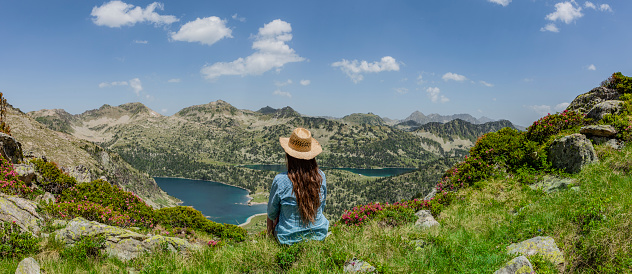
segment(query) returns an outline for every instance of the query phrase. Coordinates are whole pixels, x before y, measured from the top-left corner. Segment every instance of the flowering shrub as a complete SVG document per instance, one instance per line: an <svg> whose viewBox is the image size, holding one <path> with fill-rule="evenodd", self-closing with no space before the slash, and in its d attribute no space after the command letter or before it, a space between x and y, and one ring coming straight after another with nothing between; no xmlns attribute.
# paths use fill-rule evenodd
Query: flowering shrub
<svg viewBox="0 0 632 274"><path fill-rule="evenodd" d="M561 113L551 114L541 118L528 127L527 132L527 139L540 143L547 140L549 137L557 134L564 130L575 128L584 124L584 115L574 111L565 110Z"/></svg>
<svg viewBox="0 0 632 274"><path fill-rule="evenodd" d="M71 206L66 206L66 211L56 213L65 215L69 218L80 216L90 220L99 221L107 221L106 223L119 226L136 226L153 227L156 223L153 209L149 206L141 199L133 193L125 191L105 181L99 179L88 183L83 183L65 190L61 194L58 199L58 203Z"/></svg>
<svg viewBox="0 0 632 274"><path fill-rule="evenodd" d="M22 258L29 254L39 252L39 242L40 240L29 232L23 232L17 224L14 222L0 222L0 258L9 257L18 257Z"/></svg>
<svg viewBox="0 0 632 274"><path fill-rule="evenodd" d="M232 239L236 241L244 241L247 233L246 230L238 226L230 224L220 224L209 220L199 211L191 207L183 206L179 206L175 207L163 208L156 211L156 217L160 224L167 227L171 227L190 228L206 232L225 239Z"/></svg>
<svg viewBox="0 0 632 274"><path fill-rule="evenodd" d="M609 78L601 83L601 86L604 87L615 89L620 93L628 93L632 92L632 77L630 77L624 76L621 72L617 72L612 74Z"/></svg>
<svg viewBox="0 0 632 274"><path fill-rule="evenodd" d="M59 169L55 163L49 162L45 162L41 159L32 159L31 163L35 164L37 171L43 176L43 181L39 183L44 190L51 193L56 194L60 194L64 190L71 187L75 186L77 183L76 179L64 173Z"/></svg>
<svg viewBox="0 0 632 274"><path fill-rule="evenodd" d="M341 222L347 225L352 225L361 226L365 221L369 220L371 216L378 212L383 210L386 206L379 203L371 203L366 205L358 207L354 207L351 211L345 211L341 218Z"/></svg>
<svg viewBox="0 0 632 274"><path fill-rule="evenodd" d="M18 178L18 174L14 170L13 164L0 155L0 192L11 195L16 195L24 198L33 199L35 196L39 195L41 191L35 191L29 187L22 181Z"/></svg>

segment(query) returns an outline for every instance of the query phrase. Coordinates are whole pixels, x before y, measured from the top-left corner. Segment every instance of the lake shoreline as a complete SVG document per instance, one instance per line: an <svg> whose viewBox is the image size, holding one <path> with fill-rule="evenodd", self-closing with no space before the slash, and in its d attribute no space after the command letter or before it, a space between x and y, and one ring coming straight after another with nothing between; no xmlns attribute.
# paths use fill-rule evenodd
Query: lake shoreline
<svg viewBox="0 0 632 274"><path fill-rule="evenodd" d="M268 213L258 213L260 214L256 214L249 217L248 218L245 223L240 224L237 226L242 227L243 227L249 224L252 220L254 218L258 216L268 215L266 214Z"/></svg>

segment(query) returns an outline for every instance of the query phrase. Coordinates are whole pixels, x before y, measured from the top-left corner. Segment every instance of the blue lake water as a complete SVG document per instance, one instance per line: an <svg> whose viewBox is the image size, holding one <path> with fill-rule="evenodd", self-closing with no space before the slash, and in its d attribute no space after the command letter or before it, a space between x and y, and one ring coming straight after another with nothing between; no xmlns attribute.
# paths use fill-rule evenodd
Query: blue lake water
<svg viewBox="0 0 632 274"><path fill-rule="evenodd" d="M253 215L266 212L266 205L257 205L247 206L248 198L248 191L240 188L210 181L185 179L179 178L172 178L154 177L155 180L159 187L165 191L170 195L182 200L184 206L191 206L200 211L211 220L219 223L240 224L246 222L247 218Z"/></svg>
<svg viewBox="0 0 632 274"><path fill-rule="evenodd" d="M348 171L365 176L374 177L383 177L394 176L402 174L408 172L417 170L413 168L380 168L376 169L356 168L336 168L320 167L324 170L333 169L345 170ZM283 172L287 171L286 165L276 164L270 164L266 165L246 165L242 166L244 167L257 170L262 170L279 172Z"/></svg>

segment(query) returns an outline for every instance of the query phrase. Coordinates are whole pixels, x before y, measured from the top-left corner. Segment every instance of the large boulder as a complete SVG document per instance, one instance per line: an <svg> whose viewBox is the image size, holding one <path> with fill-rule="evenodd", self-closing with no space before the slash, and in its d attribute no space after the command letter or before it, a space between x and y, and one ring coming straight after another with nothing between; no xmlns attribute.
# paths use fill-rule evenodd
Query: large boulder
<svg viewBox="0 0 632 274"><path fill-rule="evenodd" d="M555 264L560 264L564 263L564 258L562 253L557 246L553 238L547 237L538 236L519 243L513 244L507 247L508 254L513 255L523 255L528 257L534 255L538 254Z"/></svg>
<svg viewBox="0 0 632 274"><path fill-rule="evenodd" d="M105 251L108 255L119 258L120 260L125 261L135 258L146 252L152 252L158 249L165 249L173 251L186 251L198 249L200 247L190 243L185 240L174 237L166 237L158 235L145 235L119 227L111 226L77 217L69 222L65 228L57 231L56 239L63 241L68 245L72 245L84 237L104 237L106 241L105 244Z"/></svg>
<svg viewBox="0 0 632 274"><path fill-rule="evenodd" d="M16 268L15 274L37 274L41 273L41 270L39 264L34 258L30 257L23 259L18 265L17 270Z"/></svg>
<svg viewBox="0 0 632 274"><path fill-rule="evenodd" d="M0 155L14 164L16 164L23 159L21 144L13 137L7 134L0 132Z"/></svg>
<svg viewBox="0 0 632 274"><path fill-rule="evenodd" d="M623 101L617 100L607 100L596 104L593 108L589 110L586 117L594 119L596 121L603 119L606 114L616 114L620 112L622 108Z"/></svg>
<svg viewBox="0 0 632 274"><path fill-rule="evenodd" d="M593 107L602 102L610 100L619 100L620 95L615 89L611 89L603 87L597 87L586 93L579 95L571 102L567 108L567 110L577 111L583 114L588 114L589 111L593 109Z"/></svg>
<svg viewBox="0 0 632 274"><path fill-rule="evenodd" d="M591 142L583 134L572 134L554 141L549 149L549 158L554 168L558 168L570 173L575 173L580 171L587 164L598 161L596 153Z"/></svg>
<svg viewBox="0 0 632 274"><path fill-rule="evenodd" d="M532 265L528 259L524 256L518 256L509 262L502 268L494 272L494 274L528 274L535 273Z"/></svg>
<svg viewBox="0 0 632 274"><path fill-rule="evenodd" d="M18 174L18 178L24 182L28 185L36 178L36 174L35 167L33 164L14 164L14 171Z"/></svg>
<svg viewBox="0 0 632 274"><path fill-rule="evenodd" d="M585 126L580 129L580 133L583 134L590 136L607 137L612 137L616 135L617 131L613 126L609 125L588 125L590 126Z"/></svg>
<svg viewBox="0 0 632 274"><path fill-rule="evenodd" d="M15 196L6 195L0 192L0 221L11 222L15 222L22 230L30 232L35 235L39 234L41 230L40 225L44 220L36 211L37 206L32 201Z"/></svg>

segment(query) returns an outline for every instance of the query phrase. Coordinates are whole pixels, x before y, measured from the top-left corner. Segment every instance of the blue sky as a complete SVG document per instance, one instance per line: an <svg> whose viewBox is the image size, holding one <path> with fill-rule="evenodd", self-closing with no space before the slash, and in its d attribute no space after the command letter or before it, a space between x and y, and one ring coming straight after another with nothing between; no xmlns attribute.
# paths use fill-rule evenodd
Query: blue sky
<svg viewBox="0 0 632 274"><path fill-rule="evenodd" d="M617 70L632 75L632 38L630 34L632 1L461 0L445 1L371 1L363 0L327 1L110 1L64 0L58 1L0 0L0 89L11 104L25 111L60 108L75 114L107 104L118 105L129 102L141 102L158 112L170 115L185 107L222 99L239 108L255 110L268 105L276 108L289 106L306 115L341 117L348 114L372 112L384 117L403 119L414 111L445 114L465 113L512 121L525 127L543 115L561 110L578 95L588 91Z"/></svg>

